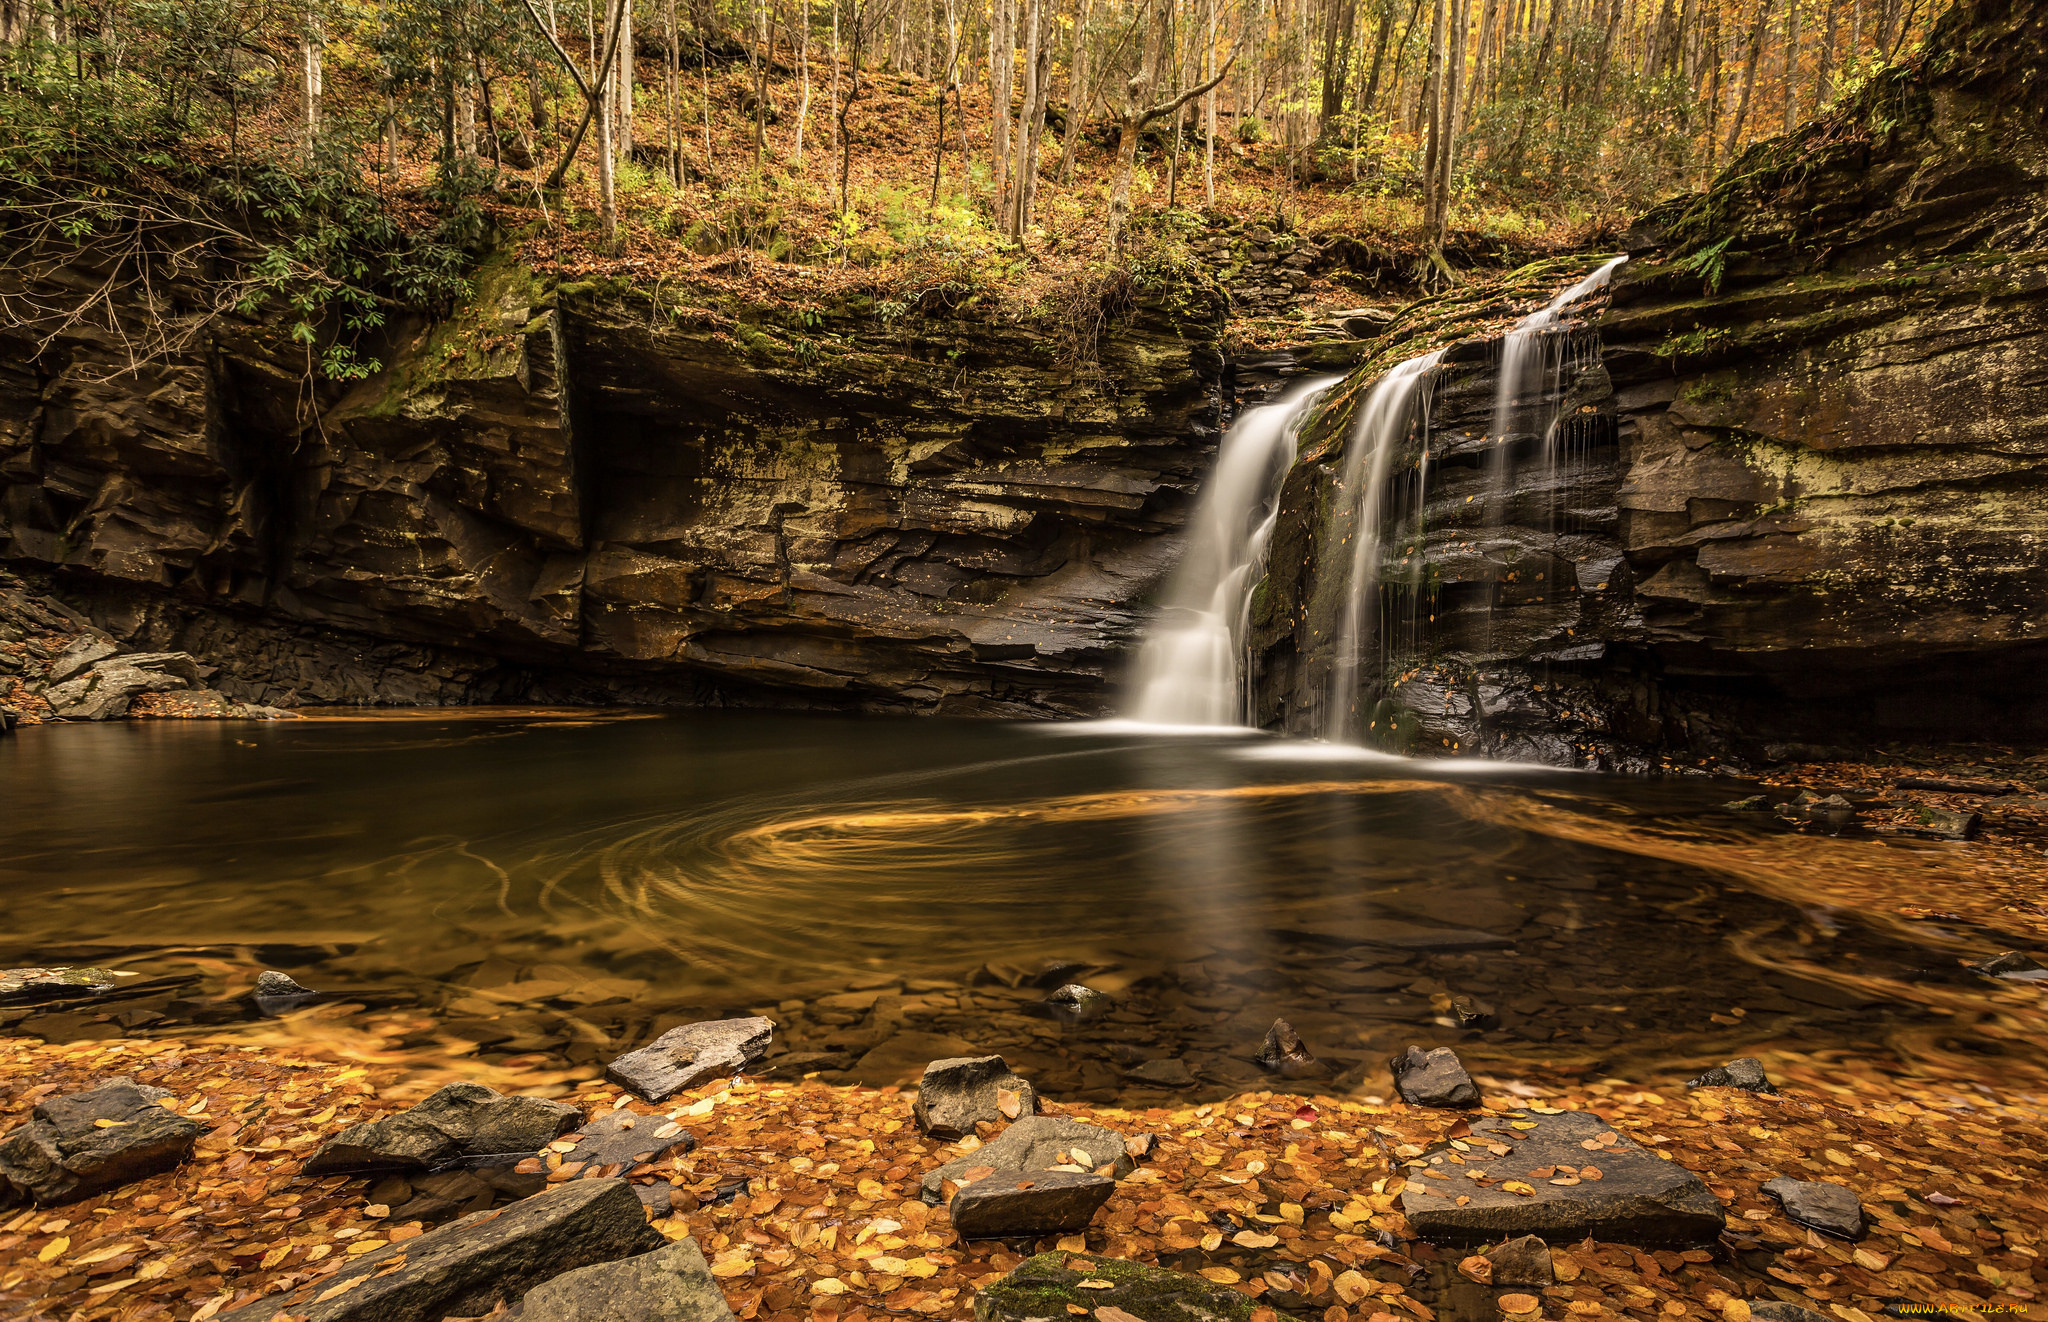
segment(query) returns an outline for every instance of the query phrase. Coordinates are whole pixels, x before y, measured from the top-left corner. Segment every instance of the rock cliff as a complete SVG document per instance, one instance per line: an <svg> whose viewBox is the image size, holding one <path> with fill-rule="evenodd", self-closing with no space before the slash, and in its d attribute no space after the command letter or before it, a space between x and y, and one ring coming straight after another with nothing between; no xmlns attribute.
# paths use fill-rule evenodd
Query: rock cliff
<svg viewBox="0 0 2048 1322"><path fill-rule="evenodd" d="M1640 765L1650 753L1768 756L1770 743L2048 734L2048 695L2035 680L2048 655L2048 77L2048 7L2039 0L1987 0L1950 11L1915 68L1882 74L1829 117L1744 154L1706 193L1659 208L1634 231L1608 306L1568 343L1542 403L1564 417L1562 444L1547 452L1518 422L1490 436L1499 339L1454 343L1437 378L1427 461L1415 440L1396 463L1387 499L1402 518L1384 549L1376 653L1364 699L1392 744L1590 765ZM1330 515L1335 466L1363 381L1386 364L1385 352L1353 381L1288 482L1270 582L1258 605L1259 693L1269 724L1301 730L1324 697L1337 583L1315 548Z"/></svg>
<svg viewBox="0 0 2048 1322"><path fill-rule="evenodd" d="M214 684L233 698L277 704L631 700L832 705L876 709L1047 715L1098 711L1214 441L1225 388L1220 296L1212 289L1122 300L1102 330L995 321L979 310L876 305L799 321L752 309L680 311L640 290L600 285L545 287L515 261L496 259L478 275L475 296L449 320L401 328L378 374L337 397L309 397L298 365L256 326L222 314L167 360L127 373L122 326L0 345L0 552L13 567L42 575L129 646L192 652L221 668Z"/></svg>

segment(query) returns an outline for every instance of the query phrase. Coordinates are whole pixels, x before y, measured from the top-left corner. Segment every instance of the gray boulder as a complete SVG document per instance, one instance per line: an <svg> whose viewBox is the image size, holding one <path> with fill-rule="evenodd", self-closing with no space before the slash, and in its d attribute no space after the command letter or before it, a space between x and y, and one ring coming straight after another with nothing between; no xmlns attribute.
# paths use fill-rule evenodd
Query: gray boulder
<svg viewBox="0 0 2048 1322"><path fill-rule="evenodd" d="M28 967L0 970L0 1006L30 1004L95 996L114 989L117 975L109 970L97 968L47 967Z"/></svg>
<svg viewBox="0 0 2048 1322"><path fill-rule="evenodd" d="M955 1232L962 1239L1004 1238L1070 1232L1085 1228L1114 1190L1116 1180L1090 1173L1059 1171L1039 1171L1027 1173L1003 1172L964 1185L951 1202L950 1213Z"/></svg>
<svg viewBox="0 0 2048 1322"><path fill-rule="evenodd" d="M252 994L259 999L277 999L313 997L320 994L305 987L288 975L274 970L266 970L259 974Z"/></svg>
<svg viewBox="0 0 2048 1322"><path fill-rule="evenodd" d="M958 1057L935 1060L926 1066L913 1106L913 1118L922 1133L947 1141L955 1141L972 1134L979 1123L999 1123L1038 1113L1038 1098L1030 1082L1012 1072L999 1054L979 1057ZM1006 1115L1003 1109L1004 1093L1014 1094L1014 1108Z"/></svg>
<svg viewBox="0 0 2048 1322"><path fill-rule="evenodd" d="M405 1241L370 1251L337 1271L221 1316L241 1322L265 1322L283 1312L298 1322L439 1322L448 1315L477 1316L525 1295L541 1283L571 1270L659 1250L666 1241L649 1223L630 1183L619 1179L570 1180L503 1208L475 1213Z"/></svg>
<svg viewBox="0 0 2048 1322"><path fill-rule="evenodd" d="M695 1240L685 1239L652 1252L569 1271L533 1288L509 1314L506 1322L730 1322L734 1317Z"/></svg>
<svg viewBox="0 0 2048 1322"><path fill-rule="evenodd" d="M1908 806L1913 820L1905 829L1910 833L1952 840L1968 840L1974 838L1981 826L1982 818L1978 812L1953 810L1932 805L1915 803Z"/></svg>
<svg viewBox="0 0 2048 1322"><path fill-rule="evenodd" d="M1686 1247L1715 1243L1724 1225L1724 1209L1699 1178L1675 1162L1662 1159L1608 1128L1597 1116L1581 1112L1542 1113L1517 1111L1474 1118L1464 1166L1447 1161L1448 1143L1435 1145L1408 1166L1400 1206L1412 1229L1424 1239L1450 1243L1478 1243L1533 1234L1552 1244L1590 1237L1605 1241ZM1510 1148L1507 1156L1491 1155L1492 1145ZM1504 1187L1511 1182L1528 1187L1529 1193ZM1535 1126L1517 1130L1515 1122Z"/></svg>
<svg viewBox="0 0 2048 1322"><path fill-rule="evenodd" d="M1323 1073L1322 1065L1309 1050L1289 1021L1282 1018L1274 1021L1254 1059L1261 1068L1288 1078L1307 1077Z"/></svg>
<svg viewBox="0 0 2048 1322"><path fill-rule="evenodd" d="M1396 1089L1402 1099L1414 1105L1441 1108L1468 1108L1478 1105L1480 1097L1477 1087L1451 1048L1437 1048L1426 1052L1412 1045L1404 1053L1389 1061Z"/></svg>
<svg viewBox="0 0 2048 1322"><path fill-rule="evenodd" d="M1766 1075L1761 1061L1753 1056L1731 1060L1720 1066L1715 1067L1688 1081L1687 1086L1693 1089L1716 1087L1728 1087L1761 1094L1773 1094L1777 1091Z"/></svg>
<svg viewBox="0 0 2048 1322"><path fill-rule="evenodd" d="M647 1046L617 1058L607 1066L606 1079L656 1104L680 1091L714 1079L739 1074L761 1059L772 1039L774 1024L768 1019L756 1016L690 1024L672 1029Z"/></svg>
<svg viewBox="0 0 2048 1322"><path fill-rule="evenodd" d="M1018 1120L996 1138L972 1152L925 1174L922 1184L923 1200L934 1205L942 1199L945 1182L964 1185L992 1173L1046 1171L1058 1166L1077 1167L1084 1172L1105 1173L1112 1179L1120 1179L1136 1168L1123 1136L1110 1129L1060 1117L1036 1116Z"/></svg>
<svg viewBox="0 0 2048 1322"><path fill-rule="evenodd" d="M47 1099L34 1108L29 1122L0 1137L0 1185L1 1201L27 1200L43 1206L69 1202L173 1168L188 1159L204 1126L164 1108L159 1102L174 1095L168 1090L139 1084L123 1076L86 1091Z"/></svg>
<svg viewBox="0 0 2048 1322"><path fill-rule="evenodd" d="M350 1126L323 1145L302 1169L309 1176L427 1169L466 1157L535 1152L577 1125L583 1116L575 1107L539 1098L503 1095L478 1083L455 1083L444 1087L407 1112Z"/></svg>
<svg viewBox="0 0 2048 1322"><path fill-rule="evenodd" d="M1859 1197L1851 1189L1831 1183L1800 1181L1778 1176L1760 1186L1762 1192L1780 1201L1788 1217L1801 1224L1830 1235L1849 1240L1861 1239L1866 1231L1865 1216Z"/></svg>
<svg viewBox="0 0 2048 1322"><path fill-rule="evenodd" d="M977 1291L974 1303L975 1322L1032 1322L1038 1320L1128 1315L1142 1322L1249 1322L1255 1313L1272 1315L1268 1322L1297 1322L1292 1316L1272 1310L1271 1304L1202 1278L1129 1261L1061 1251L1032 1256L1000 1280ZM1114 1309L1117 1313L1097 1313L1102 1309Z"/></svg>

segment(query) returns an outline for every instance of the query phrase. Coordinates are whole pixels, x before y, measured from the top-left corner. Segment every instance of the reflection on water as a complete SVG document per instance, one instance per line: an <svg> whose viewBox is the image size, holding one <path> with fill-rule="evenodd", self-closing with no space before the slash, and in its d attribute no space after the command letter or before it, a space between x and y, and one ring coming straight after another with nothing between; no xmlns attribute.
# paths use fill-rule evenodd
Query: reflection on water
<svg viewBox="0 0 2048 1322"><path fill-rule="evenodd" d="M1130 1064L1173 1054L1211 1091L1257 1080L1247 1059L1275 1015L1290 1017L1343 1083L1378 1086L1378 1062L1407 1041L1452 1042L1486 1070L1665 1073L1816 1036L1903 1068L1980 1059L2000 1048L1999 999L1956 967L1996 939L1813 905L1819 879L1851 868L1926 868L1927 861L1874 842L1806 839L1718 809L1732 787L1334 754L1258 738L1153 735L1132 728L725 714L468 713L361 721L131 724L28 730L4 752L0 881L11 900L0 963L107 963L151 978L118 1004L0 1013L0 1028L58 1037L197 1031L310 1041L479 1073L572 1078L687 1015L752 1010L778 1019L784 1069L888 1083L937 1053L1000 1049L1056 1093L1119 1094ZM257 1023L234 1001L261 967L280 967L337 998L279 1022ZM1074 975L1120 998L1116 1015L1066 1027L1031 1012L1046 986Z"/></svg>

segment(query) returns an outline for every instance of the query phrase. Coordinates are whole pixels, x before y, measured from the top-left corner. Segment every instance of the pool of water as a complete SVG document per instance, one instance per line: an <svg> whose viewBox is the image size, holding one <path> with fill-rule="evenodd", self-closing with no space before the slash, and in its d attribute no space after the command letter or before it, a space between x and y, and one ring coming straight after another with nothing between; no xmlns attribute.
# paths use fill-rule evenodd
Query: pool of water
<svg viewBox="0 0 2048 1322"><path fill-rule="evenodd" d="M751 1010L779 1021L776 1069L877 1085L912 1078L926 1058L968 1050L1000 1050L1055 1095L1129 1099L1160 1090L1127 1071L1161 1057L1187 1065L1186 1097L1258 1084L1252 1055L1275 1016L1291 1019L1339 1087L1383 1092L1385 1058L1408 1043L1455 1044L1476 1071L1497 1076L1679 1078L1735 1054L1827 1047L1911 1072L1922 1059L1983 1059L1985 1077L2009 1079L1998 1032L1979 1037L1957 1003L1983 994L1958 959L2001 947L1999 934L1905 921L1810 897L1815 869L1923 867L1915 849L1876 840L1819 840L1720 806L1748 787L1704 778L1634 779L1449 761L1408 761L1226 732L1173 736L1140 728L766 714L472 711L273 723L145 722L29 729L0 749L0 887L8 897L0 964L94 963L133 972L117 1001L0 1011L0 1031L63 1040L144 1032L282 1040L488 1077L573 1080L684 1018ZM281 968L330 998L283 1016L262 1016L240 998L261 968ZM1109 993L1115 1009L1083 1023L1056 1018L1037 1002L1069 979Z"/></svg>

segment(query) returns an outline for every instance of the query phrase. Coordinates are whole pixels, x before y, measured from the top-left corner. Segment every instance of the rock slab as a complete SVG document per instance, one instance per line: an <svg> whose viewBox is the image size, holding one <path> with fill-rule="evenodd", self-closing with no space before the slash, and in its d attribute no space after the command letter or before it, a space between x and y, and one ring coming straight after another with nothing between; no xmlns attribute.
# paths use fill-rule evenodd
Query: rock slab
<svg viewBox="0 0 2048 1322"><path fill-rule="evenodd" d="M739 1074L763 1057L771 1040L774 1026L771 1020L755 1016L682 1025L663 1034L649 1045L615 1059L606 1068L607 1079L650 1102L659 1103L675 1093L714 1079Z"/></svg>
<svg viewBox="0 0 2048 1322"><path fill-rule="evenodd" d="M1038 1098L1031 1083L1011 1071L1001 1055L954 1057L932 1061L925 1069L913 1107L913 1117L920 1131L935 1138L953 1142L972 1134L979 1123L999 1123L1038 1113Z"/></svg>
<svg viewBox="0 0 2048 1322"><path fill-rule="evenodd" d="M941 1200L946 1182L964 1185L992 1173L1045 1171L1061 1167L1121 1180L1136 1167L1123 1136L1113 1130L1065 1118L1038 1116L1021 1119L979 1149L925 1174L922 1185L924 1202L935 1204Z"/></svg>
<svg viewBox="0 0 2048 1322"><path fill-rule="evenodd" d="M1141 1322L1250 1322L1255 1310L1271 1316L1267 1322L1296 1322L1291 1317L1229 1287L1199 1277L1118 1259L1053 1251L1030 1258L1000 1280L976 1293L975 1322L1026 1322L1030 1320L1098 1316L1097 1309L1112 1308Z"/></svg>
<svg viewBox="0 0 2048 1322"><path fill-rule="evenodd" d="M1451 1048L1437 1048L1426 1052L1411 1045L1401 1056L1394 1057L1390 1063L1396 1088L1402 1100L1414 1105L1441 1108L1466 1108L1478 1105L1480 1097L1477 1087Z"/></svg>
<svg viewBox="0 0 2048 1322"><path fill-rule="evenodd" d="M38 1003L55 1000L80 998L102 994L115 986L115 974L110 970L94 968L50 967L29 967L0 970L0 1006Z"/></svg>
<svg viewBox="0 0 2048 1322"><path fill-rule="evenodd" d="M1787 1177L1779 1177L1761 1184L1761 1192L1780 1200L1788 1217L1801 1224L1830 1235L1849 1240L1861 1239L1865 1231L1865 1216L1860 1200L1854 1191L1836 1184L1793 1180Z"/></svg>
<svg viewBox="0 0 2048 1322"><path fill-rule="evenodd" d="M1287 1019L1275 1020L1253 1060L1264 1070L1290 1078L1306 1077L1322 1073L1322 1066Z"/></svg>
<svg viewBox="0 0 2048 1322"><path fill-rule="evenodd" d="M696 1147L696 1136L666 1116L646 1116L621 1108L603 1114L582 1129L566 1136L576 1146L563 1155L563 1162L599 1166L628 1166L658 1160L678 1150L687 1153Z"/></svg>
<svg viewBox="0 0 2048 1322"><path fill-rule="evenodd" d="M1115 1188L1116 1180L1091 1173L1050 1170L1024 1173L1000 1172L965 1185L953 1199L949 1210L956 1234L963 1239L984 1239L1029 1236L1075 1231L1085 1228Z"/></svg>
<svg viewBox="0 0 2048 1322"><path fill-rule="evenodd" d="M0 1138L0 1196L0 1202L23 1199L45 1206L73 1201L175 1167L188 1159L204 1127L163 1107L159 1102L174 1095L169 1090L137 1084L124 1076L83 1092L47 1099L33 1109L30 1121Z"/></svg>
<svg viewBox="0 0 2048 1322"><path fill-rule="evenodd" d="M408 1111L349 1127L320 1147L302 1171L310 1176L428 1169L466 1157L534 1152L580 1123L582 1113L572 1106L539 1098L503 1095L478 1083L456 1083L445 1086Z"/></svg>
<svg viewBox="0 0 2048 1322"><path fill-rule="evenodd" d="M1424 1239L1450 1243L1477 1243L1532 1234L1554 1244L1585 1238L1644 1245L1685 1247L1714 1243L1723 1229L1724 1209L1698 1177L1675 1162L1664 1160L1608 1128L1597 1116L1581 1112L1546 1114L1520 1110L1473 1119L1464 1166L1447 1162L1448 1143L1435 1145L1408 1166L1400 1205L1412 1228Z"/></svg>
<svg viewBox="0 0 2048 1322"><path fill-rule="evenodd" d="M504 1208L477 1213L403 1242L371 1251L340 1270L282 1295L269 1297L222 1316L241 1322L265 1322L283 1312L298 1322L439 1322L448 1315L477 1316L523 1296L542 1282L571 1270L659 1250L666 1241L650 1226L629 1182L612 1180L571 1180Z"/></svg>
<svg viewBox="0 0 2048 1322"><path fill-rule="evenodd" d="M533 1288L509 1314L506 1322L730 1322L734 1317L695 1240L685 1239L653 1252L569 1271Z"/></svg>

